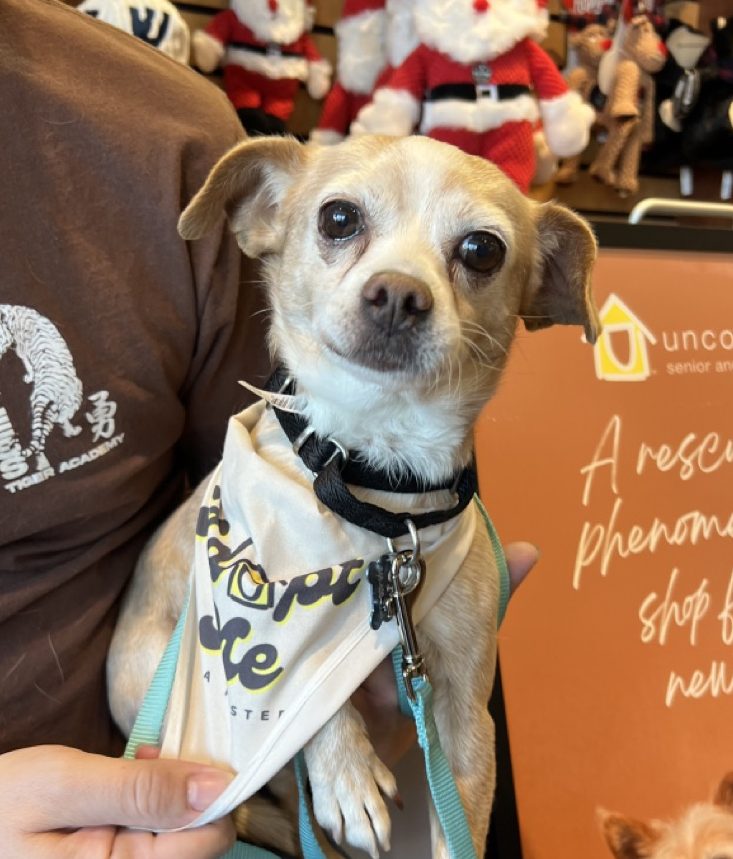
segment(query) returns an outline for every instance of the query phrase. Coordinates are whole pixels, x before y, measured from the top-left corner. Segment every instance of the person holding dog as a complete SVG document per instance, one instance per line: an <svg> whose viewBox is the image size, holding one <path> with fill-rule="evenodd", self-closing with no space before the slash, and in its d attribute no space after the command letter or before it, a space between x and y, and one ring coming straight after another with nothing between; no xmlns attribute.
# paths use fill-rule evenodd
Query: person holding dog
<svg viewBox="0 0 733 859"><path fill-rule="evenodd" d="M0 94L13 120L4 125L3 148L7 158L0 249L0 461L2 536L0 540L0 841L5 859L42 859L48 857L213 859L229 847L235 834L228 818L195 831L158 835L140 830L183 826L218 795L232 778L228 772L188 762L159 760L152 748L132 762L118 758L124 742L112 723L107 705L103 665L121 596L142 545L155 527L219 459L227 417L245 404L239 378L261 384L267 364L259 312L258 273L226 230L188 247L175 233L178 216L219 156L242 137L241 126L223 94L164 55L53 0L6 0L0 11ZM394 715L392 677L380 671L359 693L361 708L389 723L386 757L397 754L411 741L411 727ZM508 548L510 569L518 580L537 558L531 546Z"/></svg>
<svg viewBox="0 0 733 859"><path fill-rule="evenodd" d="M0 6L0 96L10 120L3 125L2 142L8 168L4 176L0 261L0 644L0 849L4 859L73 856L146 856L206 859L220 854L234 837L228 820L193 833L160 837L115 828L174 825L207 805L229 780L228 773L179 761L120 761L124 743L107 710L105 659L121 595L141 548L154 527L215 464L220 455L227 418L246 403L239 379L262 383L269 369L258 312L262 306L257 272L225 230L192 248L175 232L178 215L218 158L244 134L223 92L140 40L51 0L9 0Z"/></svg>

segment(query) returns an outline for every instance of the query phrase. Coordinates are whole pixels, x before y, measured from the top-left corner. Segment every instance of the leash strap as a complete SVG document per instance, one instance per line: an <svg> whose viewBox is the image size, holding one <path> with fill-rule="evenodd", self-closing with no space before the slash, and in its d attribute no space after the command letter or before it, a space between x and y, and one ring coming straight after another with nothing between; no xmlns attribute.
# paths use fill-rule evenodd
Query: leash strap
<svg viewBox="0 0 733 859"><path fill-rule="evenodd" d="M221 859L281 859L277 855L268 851L263 848L237 841L231 849L222 855Z"/></svg>
<svg viewBox="0 0 733 859"><path fill-rule="evenodd" d="M187 598L180 616L154 675L136 719L123 755L124 759L134 759L140 745L159 745L164 721L175 675L176 665L178 659L182 634L188 610L189 599Z"/></svg>
<svg viewBox="0 0 733 859"><path fill-rule="evenodd" d="M426 678L413 683L414 701L407 694L402 667L403 656L402 647L397 645L391 655L398 695L398 706L403 715L414 718L419 744L424 753L426 776L436 812L441 824L452 859L475 859L476 855L462 804L451 770L441 746L432 711L433 690ZM493 547L499 574L500 585L498 611L498 625L500 625L506 612L510 594L510 584L508 570L502 546L495 528L481 500L476 496L475 501L483 519Z"/></svg>
<svg viewBox="0 0 733 859"><path fill-rule="evenodd" d="M308 801L307 770L304 754L301 750L295 757L294 764L299 803L299 831L301 848L304 859L326 859L325 855L322 850L316 836L311 807Z"/></svg>
<svg viewBox="0 0 733 859"><path fill-rule="evenodd" d="M412 683L414 698L407 696L402 670L402 648L399 644L392 652L392 659L397 686L400 708L405 715L411 715L415 722L418 742L423 752L426 776L435 810L441 825L451 859L477 859L463 805L451 769L441 745L433 714L433 689L427 678L419 678Z"/></svg>

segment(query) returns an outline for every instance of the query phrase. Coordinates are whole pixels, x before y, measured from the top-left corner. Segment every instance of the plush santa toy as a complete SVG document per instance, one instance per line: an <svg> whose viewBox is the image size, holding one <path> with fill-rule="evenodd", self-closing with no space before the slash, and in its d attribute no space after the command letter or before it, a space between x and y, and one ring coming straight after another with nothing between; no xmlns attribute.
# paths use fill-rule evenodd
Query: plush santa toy
<svg viewBox="0 0 733 859"><path fill-rule="evenodd" d="M558 157L570 156L585 149L595 112L575 93L570 91L552 60L534 39L542 39L548 18L534 0L414 0L414 25L420 43L375 93L372 103L363 109L352 126L352 133L410 134L417 126L420 132L496 163L525 192L535 171L534 124L541 118L548 147Z"/></svg>
<svg viewBox="0 0 733 859"><path fill-rule="evenodd" d="M305 82L310 96L317 99L325 97L330 85L331 66L320 54L308 32L312 22L312 11L304 0L233 0L230 8L217 14L205 29L194 34L193 51L196 63L203 72L212 72L222 61L224 68L224 88L247 131L252 134L282 134L293 109L299 82Z"/></svg>
<svg viewBox="0 0 733 859"><path fill-rule="evenodd" d="M139 38L185 65L189 61L190 38L189 28L176 7L168 0L83 0L76 9Z"/></svg>
<svg viewBox="0 0 733 859"><path fill-rule="evenodd" d="M386 67L386 13L384 0L345 0L341 18L335 27L338 51L337 68L337 79L326 99L317 128L311 132L310 139L318 144L333 144L342 140L359 111L370 99L379 75Z"/></svg>

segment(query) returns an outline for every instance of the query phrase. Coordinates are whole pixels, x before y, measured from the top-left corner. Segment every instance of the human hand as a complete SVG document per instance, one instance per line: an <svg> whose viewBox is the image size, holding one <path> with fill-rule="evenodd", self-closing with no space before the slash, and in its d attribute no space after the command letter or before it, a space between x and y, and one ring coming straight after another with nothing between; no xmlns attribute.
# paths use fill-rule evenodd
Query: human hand
<svg viewBox="0 0 733 859"><path fill-rule="evenodd" d="M131 761L94 755L61 746L37 746L0 755L0 841L3 859L193 859L214 859L226 851L234 842L234 828L229 818L192 830L158 834L124 827L143 827L161 829L180 827L194 820L224 789L232 778L231 774L215 768L181 761L148 759Z"/></svg>
<svg viewBox="0 0 733 859"><path fill-rule="evenodd" d="M514 594L519 586L536 564L539 558L539 550L533 544L525 542L508 543L504 549L510 582L510 595Z"/></svg>
<svg viewBox="0 0 733 859"><path fill-rule="evenodd" d="M366 721L368 732L378 756L388 767L393 768L410 748L416 739L414 722L399 712L394 674L391 659L385 659L353 695L351 700ZM514 593L539 559L539 550L528 542L515 542L505 545L504 550L510 581L510 593Z"/></svg>

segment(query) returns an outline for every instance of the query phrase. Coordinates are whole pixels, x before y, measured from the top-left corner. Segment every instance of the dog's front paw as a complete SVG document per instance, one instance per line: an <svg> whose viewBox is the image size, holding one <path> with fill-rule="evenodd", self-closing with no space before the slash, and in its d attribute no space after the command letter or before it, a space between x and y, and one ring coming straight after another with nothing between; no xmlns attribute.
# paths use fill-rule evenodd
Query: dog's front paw
<svg viewBox="0 0 733 859"><path fill-rule="evenodd" d="M389 851L391 822L383 796L394 797L397 791L396 781L390 771L377 756L367 735L363 721L351 705L345 705L305 747L305 756L312 792L314 813L320 825L329 832L338 844L344 839L351 845L366 851L375 859L379 856L378 845L385 851Z"/></svg>

